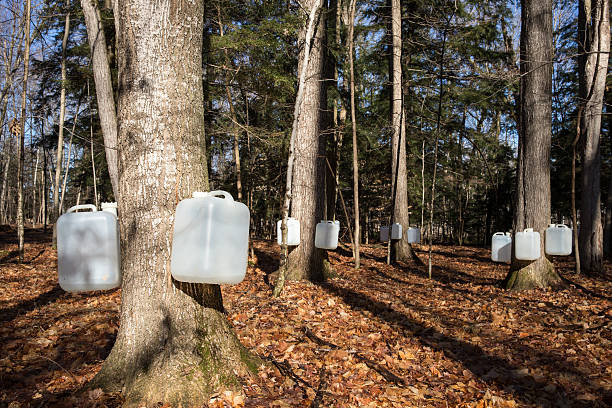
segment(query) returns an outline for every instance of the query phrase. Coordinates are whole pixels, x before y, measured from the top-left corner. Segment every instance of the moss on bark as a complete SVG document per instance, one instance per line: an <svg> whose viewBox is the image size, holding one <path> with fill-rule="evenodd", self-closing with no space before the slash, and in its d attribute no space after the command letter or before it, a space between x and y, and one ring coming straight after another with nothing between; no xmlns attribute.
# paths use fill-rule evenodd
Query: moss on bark
<svg viewBox="0 0 612 408"><path fill-rule="evenodd" d="M562 280L555 270L553 264L545 256L535 261L529 262L515 260L512 264L509 272L502 284L503 287L510 290L524 290L540 288L557 288L562 286Z"/></svg>

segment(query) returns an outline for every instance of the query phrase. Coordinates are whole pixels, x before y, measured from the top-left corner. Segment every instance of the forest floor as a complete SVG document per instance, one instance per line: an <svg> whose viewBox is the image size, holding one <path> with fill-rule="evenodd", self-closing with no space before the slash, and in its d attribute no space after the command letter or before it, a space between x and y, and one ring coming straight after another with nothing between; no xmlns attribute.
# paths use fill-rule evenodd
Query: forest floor
<svg viewBox="0 0 612 408"><path fill-rule="evenodd" d="M338 276L322 284L289 281L281 298L272 299L268 275L278 268L278 247L270 241L256 241L254 260L242 284L222 287L227 315L243 344L269 364L262 365L257 378L245 379L242 395L222 394L211 399L208 406L287 407L517 407L521 406L596 407L612 406L612 264L606 264L607 279L595 279L573 274L571 257L557 258L554 263L568 284L563 290L510 292L498 288L509 266L491 263L488 249L439 245L433 248L433 277L428 280L426 267L413 264L389 266L385 263L386 248L376 245L363 247L361 270L353 270L350 251L345 247L329 254ZM50 235L37 228L26 230L26 262L18 265L14 230L0 229L0 407L120 406L121 396L97 391L79 392L80 388L96 374L112 346L119 323L120 290L79 294L64 293L56 283L56 253L50 246ZM426 262L425 246L416 246L416 254Z"/></svg>

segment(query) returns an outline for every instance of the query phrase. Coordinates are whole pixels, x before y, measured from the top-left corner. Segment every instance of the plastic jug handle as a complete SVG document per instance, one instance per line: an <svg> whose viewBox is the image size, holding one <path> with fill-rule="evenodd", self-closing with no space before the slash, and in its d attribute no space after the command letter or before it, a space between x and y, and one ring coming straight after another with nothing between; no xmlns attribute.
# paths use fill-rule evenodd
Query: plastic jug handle
<svg viewBox="0 0 612 408"><path fill-rule="evenodd" d="M92 212L96 212L97 210L96 206L93 204L83 204L81 205L77 205L70 208L68 210L66 213L69 213L74 212L80 210L86 209L90 209Z"/></svg>
<svg viewBox="0 0 612 408"><path fill-rule="evenodd" d="M557 224L557 228L562 228L569 229L569 227L567 225L563 224Z"/></svg>
<svg viewBox="0 0 612 408"><path fill-rule="evenodd" d="M502 236L505 234L502 232L498 232L494 233L494 237L495 236L503 235Z"/></svg>
<svg viewBox="0 0 612 408"><path fill-rule="evenodd" d="M533 232L533 228L527 228L523 230L525 231L523 232Z"/></svg>
<svg viewBox="0 0 612 408"><path fill-rule="evenodd" d="M219 190L214 190L216 191L211 191L207 194L210 196L223 196L223 198L229 200L234 201L232 195L229 193L225 191Z"/></svg>

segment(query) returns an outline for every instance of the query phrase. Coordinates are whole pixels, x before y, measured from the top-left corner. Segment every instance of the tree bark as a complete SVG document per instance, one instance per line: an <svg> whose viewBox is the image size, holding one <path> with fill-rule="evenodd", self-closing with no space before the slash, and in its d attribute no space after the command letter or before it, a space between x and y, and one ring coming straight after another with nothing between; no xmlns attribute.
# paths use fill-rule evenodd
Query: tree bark
<svg viewBox="0 0 612 408"><path fill-rule="evenodd" d="M70 12L67 12L65 18L65 23L62 44L61 77L60 105L59 118L59 125L57 147L56 154L57 152L57 165L55 171L55 177L53 197L53 202L54 220L60 216L60 194L59 192L64 159L64 128L66 101L66 50L70 27ZM68 9L68 4L66 4L66 8Z"/></svg>
<svg viewBox="0 0 612 408"><path fill-rule="evenodd" d="M127 0L118 2L118 13L119 109L119 201L123 276L120 326L115 345L90 387L101 387L107 390L123 390L127 407L153 406L159 403L182 407L204 406L212 393L239 387L238 377L256 370L259 363L240 345L223 313L222 297L219 285L190 284L174 281L171 276L170 260L174 211L179 200L190 196L193 191L205 191L209 188L207 171L203 119L202 60L203 2L179 3L169 1Z"/></svg>
<svg viewBox="0 0 612 408"><path fill-rule="evenodd" d="M603 235L600 204L601 199L600 184L600 141L601 119L610 47L609 0L579 0L579 7L579 91L580 99L583 106L580 125L582 145L582 196L580 202L580 231L579 242L581 271L590 274L595 274L603 272Z"/></svg>
<svg viewBox="0 0 612 408"><path fill-rule="evenodd" d="M104 141L107 164L115 199L118 200L118 175L117 142L117 119L109 63L106 52L106 40L100 15L96 0L81 0L88 36L91 55L99 117ZM116 27L118 26L119 18L116 7L114 7Z"/></svg>
<svg viewBox="0 0 612 408"><path fill-rule="evenodd" d="M23 262L24 256L24 153L25 145L24 141L25 137L26 106L28 78L29 74L30 40L30 24L31 2L27 0L25 7L26 8L25 15L26 15L24 28L25 32L24 51L24 70L22 90L21 111L21 117L18 147L18 171L17 184L18 194L17 217L18 247L19 255L19 263Z"/></svg>
<svg viewBox="0 0 612 408"><path fill-rule="evenodd" d="M348 31L348 46L350 74L350 91L351 113L352 131L353 153L353 182L354 204L354 243L355 247L354 254L354 265L357 270L360 266L360 244L361 240L359 216L359 179L358 152L355 107L355 91L354 68L354 24L356 9L356 0L350 0L350 17Z"/></svg>
<svg viewBox="0 0 612 408"><path fill-rule="evenodd" d="M505 288L516 290L557 286L561 281L552 264L544 254L544 232L550 220L551 208L550 164L552 92L552 0L521 0L522 17L520 65L521 78L520 83L519 145L518 150L516 202L513 223L514 232L530 228L540 233L541 241L541 257L534 261L518 261L513 250L511 267L504 283Z"/></svg>
<svg viewBox="0 0 612 408"><path fill-rule="evenodd" d="M303 99L295 127L295 154L291 198L291 215L300 221L300 245L288 255L286 279L293 280L307 279L313 281L322 281L330 268L326 251L315 248L314 243L316 225L323 217L325 195L324 191L325 153L325 134L321 132L321 112L323 89L322 75L324 64L323 32L324 22L319 13L316 17L314 32L311 43L310 55L305 69ZM304 62L303 57L307 27L305 24L299 35L302 48L297 71L301 73ZM309 15L313 8L321 8L321 0L307 0L301 4Z"/></svg>
<svg viewBox="0 0 612 408"><path fill-rule="evenodd" d="M394 200L393 207L393 222L401 224L405 232L409 227L409 214L406 157L406 139L405 114L403 110L401 50L402 46L401 17L401 0L391 0L392 52L390 60L390 71L392 78L392 110L391 114L392 132L392 149L391 153L392 169L392 179L395 186L392 196ZM391 255L391 262L417 260L411 246L406 239L392 240Z"/></svg>

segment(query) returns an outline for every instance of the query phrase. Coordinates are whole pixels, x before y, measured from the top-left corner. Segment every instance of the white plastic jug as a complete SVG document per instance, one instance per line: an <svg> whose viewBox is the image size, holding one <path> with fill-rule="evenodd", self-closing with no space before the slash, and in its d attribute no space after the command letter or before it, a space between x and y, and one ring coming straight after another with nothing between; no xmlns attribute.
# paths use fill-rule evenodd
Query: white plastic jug
<svg viewBox="0 0 612 408"><path fill-rule="evenodd" d="M300 225L299 220L292 217L288 217L287 222L287 235L286 242L288 246L295 246L299 245L300 241ZM282 246L282 230L281 232L282 224L282 220L277 220L277 243Z"/></svg>
<svg viewBox="0 0 612 408"><path fill-rule="evenodd" d="M117 216L117 203L115 202L105 202L101 203L101 210L104 211L109 212L115 215L116 218Z"/></svg>
<svg viewBox="0 0 612 408"><path fill-rule="evenodd" d="M380 234L379 238L381 242L387 242L389 239L389 227L387 226L381 226L380 229Z"/></svg>
<svg viewBox="0 0 612 408"><path fill-rule="evenodd" d="M415 228L409 227L407 231L407 237L408 243L420 243L421 238L420 235L420 230L419 228Z"/></svg>
<svg viewBox="0 0 612 408"><path fill-rule="evenodd" d="M177 281L214 284L235 284L241 282L245 276L247 265L250 214L247 206L239 202L235 202L230 194L224 191L213 191L209 192L194 192L191 198L182 200L177 206L175 215L171 262L171 274Z"/></svg>
<svg viewBox="0 0 612 408"><path fill-rule="evenodd" d="M57 220L57 230L58 277L60 287L69 292L76 292L111 289L121 285L119 229L116 216L111 213L97 210L95 205L87 204L72 207ZM78 210L90 210L90 212L75 212Z"/></svg>
<svg viewBox="0 0 612 408"><path fill-rule="evenodd" d="M391 227L391 239L393 240L397 240L402 239L403 235L402 225L398 223L394 223Z"/></svg>
<svg viewBox="0 0 612 408"><path fill-rule="evenodd" d="M491 258L493 262L505 262L507 263L511 261L511 251L512 239L510 233L497 232L492 236L491 247Z"/></svg>
<svg viewBox="0 0 612 408"><path fill-rule="evenodd" d="M521 232L517 232L515 236L515 257L519 260L527 260L531 261L540 258L541 251L540 250L540 236L539 232L534 232L532 228L528 228Z"/></svg>
<svg viewBox="0 0 612 408"><path fill-rule="evenodd" d="M339 225L339 221L328 221L324 220L316 225L315 238L315 247L323 249L331 250L335 250L338 245L338 239L340 227Z"/></svg>
<svg viewBox="0 0 612 408"><path fill-rule="evenodd" d="M550 224L545 233L545 253L549 255L570 255L572 252L572 229L563 224Z"/></svg>

